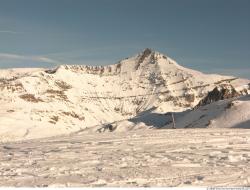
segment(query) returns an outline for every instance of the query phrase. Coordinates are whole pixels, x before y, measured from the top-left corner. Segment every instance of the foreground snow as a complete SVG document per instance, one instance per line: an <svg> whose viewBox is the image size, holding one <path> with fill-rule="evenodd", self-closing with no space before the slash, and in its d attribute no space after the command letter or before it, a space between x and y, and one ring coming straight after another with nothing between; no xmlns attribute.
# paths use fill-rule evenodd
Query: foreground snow
<svg viewBox="0 0 250 190"><path fill-rule="evenodd" d="M204 129L146 130L134 131L123 133L101 133L89 134L81 133L47 139L33 140L4 144L0 144L0 186L47 186L51 187L72 186L190 186L250 186L250 138L250 130L246 129L230 129L210 128Z"/></svg>

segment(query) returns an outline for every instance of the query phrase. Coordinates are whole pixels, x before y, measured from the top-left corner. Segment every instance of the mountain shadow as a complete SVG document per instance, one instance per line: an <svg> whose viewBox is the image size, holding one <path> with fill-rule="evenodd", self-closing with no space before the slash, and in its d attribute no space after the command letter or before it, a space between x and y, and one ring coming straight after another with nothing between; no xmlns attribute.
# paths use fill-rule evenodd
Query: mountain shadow
<svg viewBox="0 0 250 190"><path fill-rule="evenodd" d="M232 127L233 128L237 128L250 129L250 118L249 120L242 122Z"/></svg>
<svg viewBox="0 0 250 190"><path fill-rule="evenodd" d="M173 123L172 114L173 113L175 119L177 119L181 117L191 110L189 110L181 112L168 112L163 114L152 112L157 109L154 107L150 109L142 112L138 115L133 118L129 119L129 121L134 123L137 124L141 122L146 124L147 126L151 126L158 129L162 128L167 125Z"/></svg>

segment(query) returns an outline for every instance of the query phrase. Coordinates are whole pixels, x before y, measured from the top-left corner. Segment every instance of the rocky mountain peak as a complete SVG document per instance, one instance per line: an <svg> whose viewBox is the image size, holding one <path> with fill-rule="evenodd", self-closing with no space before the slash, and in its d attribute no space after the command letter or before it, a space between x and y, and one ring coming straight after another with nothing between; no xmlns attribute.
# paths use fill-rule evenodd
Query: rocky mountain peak
<svg viewBox="0 0 250 190"><path fill-rule="evenodd" d="M145 48L142 53L144 55L151 55L149 54L154 53L154 51L153 50L149 48Z"/></svg>
<svg viewBox="0 0 250 190"><path fill-rule="evenodd" d="M153 52L154 53L151 49L147 48L146 49L145 48L143 52L139 54L139 61L137 62L142 63L147 57L152 56Z"/></svg>

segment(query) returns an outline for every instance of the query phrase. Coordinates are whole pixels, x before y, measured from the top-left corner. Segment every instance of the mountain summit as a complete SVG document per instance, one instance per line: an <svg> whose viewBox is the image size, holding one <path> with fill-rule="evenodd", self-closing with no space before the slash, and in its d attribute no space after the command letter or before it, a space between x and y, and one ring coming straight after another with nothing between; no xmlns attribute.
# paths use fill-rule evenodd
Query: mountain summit
<svg viewBox="0 0 250 190"><path fill-rule="evenodd" d="M132 120L146 113L164 114L168 112L181 112L192 109L211 91L216 87L225 84L230 84L238 93L245 92L250 92L246 85L250 83L250 80L239 79L235 77L210 74L206 74L183 67L179 65L172 59L160 53L147 48L142 52L132 57L119 61L117 64L104 66L68 65L62 65L55 69L22 69L0 70L1 105L0 112L0 141L16 139L34 138L65 134L114 122Z"/></svg>

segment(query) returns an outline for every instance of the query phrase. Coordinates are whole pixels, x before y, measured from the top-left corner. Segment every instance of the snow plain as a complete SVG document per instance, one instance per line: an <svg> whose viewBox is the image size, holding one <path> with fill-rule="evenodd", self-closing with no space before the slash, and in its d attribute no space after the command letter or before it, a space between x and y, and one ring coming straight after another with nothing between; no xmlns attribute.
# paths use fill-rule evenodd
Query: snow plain
<svg viewBox="0 0 250 190"><path fill-rule="evenodd" d="M0 144L0 186L31 187L101 187L105 186L114 187L125 187L190 186L250 186L250 130L242 129L208 128L206 129L188 129L144 130L116 133L97 133L93 134L77 133L65 136L42 139L28 140L21 142L15 142Z"/></svg>

